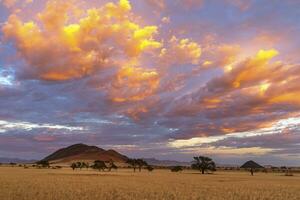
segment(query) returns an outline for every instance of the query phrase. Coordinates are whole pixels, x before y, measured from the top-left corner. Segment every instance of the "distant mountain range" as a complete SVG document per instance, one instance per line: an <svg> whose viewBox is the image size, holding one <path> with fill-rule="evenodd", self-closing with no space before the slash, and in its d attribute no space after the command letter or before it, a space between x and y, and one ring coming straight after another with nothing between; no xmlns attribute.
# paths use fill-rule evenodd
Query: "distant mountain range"
<svg viewBox="0 0 300 200"><path fill-rule="evenodd" d="M149 165L162 166L189 166L192 164L188 162L183 162L171 160L160 160L153 158L143 158L143 160L145 160Z"/></svg>
<svg viewBox="0 0 300 200"><path fill-rule="evenodd" d="M0 157L0 163L18 163L22 164L29 163L34 163L38 160L28 160L16 158L8 158Z"/></svg>

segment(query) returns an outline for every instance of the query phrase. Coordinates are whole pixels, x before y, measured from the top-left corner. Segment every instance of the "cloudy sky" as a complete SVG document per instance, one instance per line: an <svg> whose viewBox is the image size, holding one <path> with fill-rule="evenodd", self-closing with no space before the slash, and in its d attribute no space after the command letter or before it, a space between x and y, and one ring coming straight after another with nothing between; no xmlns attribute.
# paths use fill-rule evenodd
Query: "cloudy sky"
<svg viewBox="0 0 300 200"><path fill-rule="evenodd" d="M300 2L296 0L122 0L66 0L62 1L48 0L0 0L0 157L14 157L32 159L40 159L55 150L76 143L86 143L108 149L112 148L132 157L151 157L189 161L195 155L207 155L212 157L219 163L230 163L239 164L249 159L253 159L263 164L286 165L300 165L300 20Z"/></svg>

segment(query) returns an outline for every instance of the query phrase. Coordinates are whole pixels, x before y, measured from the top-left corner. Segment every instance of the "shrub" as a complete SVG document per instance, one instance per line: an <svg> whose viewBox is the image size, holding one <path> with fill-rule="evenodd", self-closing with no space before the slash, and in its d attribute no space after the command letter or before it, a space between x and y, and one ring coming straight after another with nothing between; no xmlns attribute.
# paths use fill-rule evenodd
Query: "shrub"
<svg viewBox="0 0 300 200"><path fill-rule="evenodd" d="M171 168L171 171L174 172L179 172L183 171L183 168L180 166L175 166Z"/></svg>

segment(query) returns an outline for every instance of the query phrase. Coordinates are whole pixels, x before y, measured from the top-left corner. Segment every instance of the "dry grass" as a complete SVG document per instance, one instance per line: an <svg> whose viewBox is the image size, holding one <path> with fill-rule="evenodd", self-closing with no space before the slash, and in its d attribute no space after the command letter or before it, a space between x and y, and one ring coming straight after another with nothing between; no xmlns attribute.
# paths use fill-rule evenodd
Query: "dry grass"
<svg viewBox="0 0 300 200"><path fill-rule="evenodd" d="M137 173L127 170L120 170L117 172L111 172L101 173L94 171L73 171L69 169L25 169L17 167L0 167L0 200L9 200L13 199L18 200L31 200L35 199L48 200L101 200L110 199L114 200L125 199L149 199L170 200L174 199L183 200L191 200L195 199L204 200L228 199L254 200L258 199L267 200L300 200L300 176L287 177L280 174L266 174L260 173L253 177L244 172L217 172L213 175L201 175L192 171L186 171L182 173L173 173L163 170L157 170L151 173L147 172Z"/></svg>

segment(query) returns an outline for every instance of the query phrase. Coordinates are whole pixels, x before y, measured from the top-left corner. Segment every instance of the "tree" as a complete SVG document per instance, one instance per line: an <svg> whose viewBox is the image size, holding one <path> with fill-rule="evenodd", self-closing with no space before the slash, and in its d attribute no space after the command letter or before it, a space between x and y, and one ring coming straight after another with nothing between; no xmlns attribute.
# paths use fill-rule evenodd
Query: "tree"
<svg viewBox="0 0 300 200"><path fill-rule="evenodd" d="M216 170L216 166L212 159L208 157L200 156L198 157L194 157L194 160L192 165L190 166L194 169L200 170L204 175L205 171L210 170L210 171L214 171Z"/></svg>
<svg viewBox="0 0 300 200"><path fill-rule="evenodd" d="M9 164L13 167L17 165L16 163L10 162Z"/></svg>
<svg viewBox="0 0 300 200"><path fill-rule="evenodd" d="M112 160L110 160L108 166L108 171L111 171L113 169L117 170L118 168L114 163Z"/></svg>
<svg viewBox="0 0 300 200"><path fill-rule="evenodd" d="M49 162L45 160L40 160L42 161L37 161L39 162L35 163L43 168L49 168L50 166Z"/></svg>
<svg viewBox="0 0 300 200"><path fill-rule="evenodd" d="M137 159L137 163L139 170L140 173L141 171L141 170L143 166L147 167L148 165L148 163L142 159Z"/></svg>
<svg viewBox="0 0 300 200"><path fill-rule="evenodd" d="M74 171L77 167L76 163L72 163L70 167L71 167Z"/></svg>
<svg viewBox="0 0 300 200"><path fill-rule="evenodd" d="M137 167L138 168L139 168L140 173L143 166L148 166L147 162L142 159L129 159L128 158L127 163L133 167L135 173Z"/></svg>
<svg viewBox="0 0 300 200"><path fill-rule="evenodd" d="M89 166L90 168L89 163L82 162L81 164L82 168L86 168L88 171Z"/></svg>
<svg viewBox="0 0 300 200"><path fill-rule="evenodd" d="M137 159L129 159L125 162L128 164L132 166L134 170L134 173L136 171L137 163Z"/></svg>
<svg viewBox="0 0 300 200"><path fill-rule="evenodd" d="M150 173L151 172L155 169L151 166L149 165L148 164L147 169Z"/></svg>
<svg viewBox="0 0 300 200"><path fill-rule="evenodd" d="M180 166L173 166L171 169L172 172L178 172L183 171L183 168Z"/></svg>
<svg viewBox="0 0 300 200"><path fill-rule="evenodd" d="M107 168L104 161L97 160L95 161L94 162L94 163L91 167L94 169L98 169L100 172L100 170L105 171L103 170Z"/></svg>
<svg viewBox="0 0 300 200"><path fill-rule="evenodd" d="M81 162L76 162L76 168L79 168L81 170L83 167L83 163Z"/></svg>
<svg viewBox="0 0 300 200"><path fill-rule="evenodd" d="M88 169L90 167L88 163L82 162L75 162L73 163L72 163L70 167L74 170L77 168L79 168L81 170L83 168L87 168Z"/></svg>

